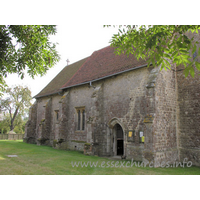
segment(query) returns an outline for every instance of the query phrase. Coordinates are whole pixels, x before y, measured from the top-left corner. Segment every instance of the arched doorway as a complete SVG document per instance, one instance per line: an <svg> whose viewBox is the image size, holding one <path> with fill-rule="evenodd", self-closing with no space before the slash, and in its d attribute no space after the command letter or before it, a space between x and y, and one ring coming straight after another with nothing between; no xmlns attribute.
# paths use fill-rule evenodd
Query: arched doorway
<svg viewBox="0 0 200 200"><path fill-rule="evenodd" d="M108 126L110 129L110 151L111 149L110 155L113 156L117 156L126 155L125 141L125 139L126 141L124 132L126 129L125 125L117 118L113 118L108 122Z"/></svg>
<svg viewBox="0 0 200 200"><path fill-rule="evenodd" d="M116 138L116 154L119 155L124 155L124 143L123 132L122 127L118 124L116 124L114 128L115 128Z"/></svg>

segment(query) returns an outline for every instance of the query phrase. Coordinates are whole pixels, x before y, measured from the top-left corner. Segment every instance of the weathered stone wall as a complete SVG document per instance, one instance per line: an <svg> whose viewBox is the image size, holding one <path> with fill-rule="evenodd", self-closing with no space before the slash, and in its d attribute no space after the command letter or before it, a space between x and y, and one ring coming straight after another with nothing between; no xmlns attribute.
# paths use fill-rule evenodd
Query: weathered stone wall
<svg viewBox="0 0 200 200"><path fill-rule="evenodd" d="M57 103L59 104L59 131L58 129L59 138L65 140L63 141L67 141L68 133L69 132L68 129L69 112L69 92L64 93L63 95Z"/></svg>
<svg viewBox="0 0 200 200"><path fill-rule="evenodd" d="M167 162L171 163L178 159L178 153L176 135L176 104L177 100L176 85L176 72L174 71L174 67L172 64L172 70L164 70L160 71L157 77L155 88L155 106L156 110L153 125L153 134L152 136L154 148L154 160L155 166L160 166L161 163Z"/></svg>
<svg viewBox="0 0 200 200"><path fill-rule="evenodd" d="M124 134L124 154L129 158L133 158L137 160L141 160L145 159L156 162L166 161L177 158L176 123L176 100L177 96L175 88L175 75L174 71L163 71L159 72L159 67L156 68L143 68L139 69L96 82L92 82L92 87L88 85L83 85L69 89L61 96L56 94L50 98L45 98L39 99L35 105L37 112L33 115L37 117L37 130L35 135L37 139L49 139L52 146L59 148L78 150L83 151L85 143L93 144L92 148L93 154L104 156L114 156L112 140L114 132L113 127L117 122L122 127ZM77 131L77 116L76 107L85 107L86 115L86 129L83 131ZM145 138L145 142L141 143L139 134L142 130ZM127 137L129 130L133 132L132 138ZM58 119L55 111L59 112ZM44 143L44 141L39 141L38 144Z"/></svg>
<svg viewBox="0 0 200 200"><path fill-rule="evenodd" d="M52 103L51 110L51 114L50 112L51 120L51 129L50 140L58 139L60 138L59 131L59 126L60 110L60 103L59 103L61 99L61 96L59 95L54 95L56 96L52 96L52 100L51 105ZM58 120L57 118L58 116Z"/></svg>
<svg viewBox="0 0 200 200"><path fill-rule="evenodd" d="M178 83L178 93L179 115L179 129L178 133L180 152L180 160L187 158L191 161L196 165L200 165L200 122L199 124L200 118L200 89L199 91L200 79L198 73L199 73L196 69L195 72L196 74L194 78L190 78L190 74L186 79L181 71L177 73Z"/></svg>
<svg viewBox="0 0 200 200"><path fill-rule="evenodd" d="M83 151L84 145L85 143L92 144L92 153L96 155L105 156L111 156L116 155L114 148L113 140L115 132L114 129L114 125L118 123L123 128L124 150L124 154L129 158L133 158L137 160L143 160L143 158L147 158L151 161L153 148L152 139L152 124L155 111L155 105L154 100L155 96L154 87L157 74L157 68L145 68L147 67L116 75L111 78L98 81L92 83L92 86L84 85L68 89L62 96L58 95L38 99L37 104L37 122L36 139L49 139L52 146L59 148L74 149ZM77 131L77 117L76 108L84 106L85 110L86 123L84 131ZM145 142L141 143L139 133L142 131L145 137ZM134 133L130 139L128 136L128 132L130 130ZM55 112L59 111L58 119L57 120ZM38 141L38 145L44 143L44 141Z"/></svg>
<svg viewBox="0 0 200 200"><path fill-rule="evenodd" d="M30 107L29 112L29 119L26 124L25 128L24 141L28 142L29 143L36 143L36 134L37 118L37 103L36 101L33 105L33 106Z"/></svg>
<svg viewBox="0 0 200 200"><path fill-rule="evenodd" d="M66 125L66 129L68 133L67 137L67 141L75 141L75 140L79 141L92 142L92 140L87 141L87 132L89 133L88 127L87 124L87 119L90 118L91 114L91 109L93 105L93 102L91 101L92 89L88 85L84 85L84 86L77 87L69 89L69 93L65 100L67 105L66 108L67 116L66 114L67 121ZM76 108L78 108L79 107L85 107L85 114L86 122L85 127L86 127L84 131L77 130L77 115Z"/></svg>
<svg viewBox="0 0 200 200"><path fill-rule="evenodd" d="M145 117L155 112L154 104L152 104L154 96L153 90L148 87L155 82L155 78L157 74L154 68L143 68L115 76L112 78L91 83L95 87L89 87L89 85L85 85L73 88L69 90L68 97L65 101L68 106L68 110L65 122L66 134L68 134L67 141L85 141L89 143L93 143L93 153L102 156L109 156L113 155L112 137L113 131L109 124L114 119L116 119L123 129L124 135L124 144L125 154L130 158L134 158L138 160L142 160L144 156L143 153L144 149L147 151L152 150L153 146L151 137L152 123L145 125L144 121ZM86 131L76 131L76 107L82 107L84 106L86 110ZM139 131L143 131L145 137L146 143L140 143ZM129 140L127 135L129 130L133 131L133 140ZM145 157L149 157L148 152Z"/></svg>
<svg viewBox="0 0 200 200"><path fill-rule="evenodd" d="M200 118L200 82L199 71L194 66L195 72L195 76L193 79L190 74L186 79L183 72L184 71L177 71L177 77L178 99L178 125L177 136L179 141L180 157L180 161L183 161L185 157L194 164L200 166L200 122L199 124ZM200 46L200 38L199 34L195 34L195 41L199 42L197 50ZM200 57L196 57L197 61L200 62ZM185 69L181 65L178 69ZM191 33L188 33L188 36L191 37Z"/></svg>
<svg viewBox="0 0 200 200"><path fill-rule="evenodd" d="M119 75L114 78L105 80L104 87L104 102L105 112L101 114L104 115L105 121L107 123L113 119L116 118L123 129L124 135L124 150L125 150L124 154L129 158L133 158L137 160L142 160L143 156L144 144L140 142L139 132L142 131L146 137L146 128L143 122L144 118L147 113L147 109L146 104L147 104L146 93L146 87L151 69L146 68L142 68L136 70ZM128 135L129 130L133 131L132 140L129 140ZM113 156L112 141L110 143L111 146L107 148ZM106 137L112 137L112 128L110 134ZM104 148L106 151L106 143Z"/></svg>
<svg viewBox="0 0 200 200"><path fill-rule="evenodd" d="M49 98L47 97L43 97L45 98L41 98L37 100L37 109L36 107L37 111L36 126L36 139L41 138L42 138L42 124L44 123L45 119L45 109L46 103Z"/></svg>
<svg viewBox="0 0 200 200"><path fill-rule="evenodd" d="M36 110L37 108L36 128L36 132L35 135L36 141L38 145L43 144L50 145L50 141L51 129L52 121L51 117L52 103L52 98L46 97L44 98L40 98L42 99L37 100L37 105Z"/></svg>
<svg viewBox="0 0 200 200"><path fill-rule="evenodd" d="M72 150L78 151L82 151L83 153L84 149L84 145L87 144L85 141L75 141L71 140L69 141L59 142L59 140L55 140L54 139L53 144L52 146L57 149Z"/></svg>

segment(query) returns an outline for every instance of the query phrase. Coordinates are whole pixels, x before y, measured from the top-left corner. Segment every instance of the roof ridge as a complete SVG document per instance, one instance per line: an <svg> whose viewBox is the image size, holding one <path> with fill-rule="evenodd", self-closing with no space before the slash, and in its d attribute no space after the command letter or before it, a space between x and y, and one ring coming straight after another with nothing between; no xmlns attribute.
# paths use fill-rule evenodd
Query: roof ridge
<svg viewBox="0 0 200 200"><path fill-rule="evenodd" d="M74 77L80 69L81 69L91 56L85 58L86 60L85 61L77 71L64 85L60 88L62 90L67 83L71 81L71 79L75 78Z"/></svg>
<svg viewBox="0 0 200 200"><path fill-rule="evenodd" d="M81 69L82 71L83 66L84 68L85 63L87 63L90 59L91 61L92 56L95 56L93 55L100 51L102 51L102 50L110 47L110 44L109 46L101 48L101 49L94 51L89 57L85 57L88 58L86 60L82 65L72 77L60 88L62 91L63 87L64 89L65 87L76 75Z"/></svg>
<svg viewBox="0 0 200 200"><path fill-rule="evenodd" d="M120 74L131 70L140 68L146 65L146 61L142 59L137 59L132 53L128 58L126 54L118 55L115 54L115 48L110 45L108 46L93 52L90 56L76 62L65 67L61 71L35 98L45 95L50 94L54 94L54 92L62 91L67 88L88 83L93 80L100 80L106 77L109 77L114 74Z"/></svg>
<svg viewBox="0 0 200 200"><path fill-rule="evenodd" d="M139 66L143 66L146 62L146 61L139 59L138 61L134 55L130 55L128 58L125 54L120 55L120 56L115 54L115 48L110 45L108 46L103 48L99 50L93 52L85 61L76 72L66 83L62 85L61 89L63 90L69 86L86 83L86 82L109 76L112 74L118 73L122 71L126 71L127 69L136 68Z"/></svg>
<svg viewBox="0 0 200 200"><path fill-rule="evenodd" d="M44 96L55 94L62 90L61 89L62 85L66 83L74 74L78 69L78 68L82 66L82 62L83 63L86 61L87 57L68 65L67 65L53 78L51 80L39 93L34 96L34 98L38 98Z"/></svg>

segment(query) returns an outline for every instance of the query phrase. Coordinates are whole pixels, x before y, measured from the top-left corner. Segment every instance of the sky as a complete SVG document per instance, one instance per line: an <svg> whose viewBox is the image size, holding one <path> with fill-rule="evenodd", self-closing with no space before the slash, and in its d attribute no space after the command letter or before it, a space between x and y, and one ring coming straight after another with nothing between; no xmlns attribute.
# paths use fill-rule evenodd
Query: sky
<svg viewBox="0 0 200 200"><path fill-rule="evenodd" d="M118 32L118 28L103 28L103 24L192 24L198 24L199 22L197 15L198 7L194 8L192 3L179 6L181 5L171 0L164 4L158 4L157 0L149 1L138 1L134 2L126 0L122 1L114 0L116 1L94 1L90 0L80 1L63 1L57 0L57 4L53 1L42 1L37 0L30 6L23 0L16 1L12 0L4 2L4 8L9 7L9 15L7 9L3 9L0 14L4 24L57 24L57 34L51 38L53 42L58 42L57 49L61 57L60 62L56 64L53 68L49 69L46 75L42 77L39 76L32 79L27 75L22 81L16 74L9 75L6 81L9 86L20 84L21 85L28 86L32 92L32 96L37 95L67 64L66 60L69 59L70 63L71 64L91 55L95 51L108 46L113 34ZM21 5L24 5L23 12L20 11ZM192 13L189 12L190 9ZM185 14L187 10L187 15Z"/></svg>
<svg viewBox="0 0 200 200"><path fill-rule="evenodd" d="M5 80L9 87L11 87L15 85L19 85L28 86L32 93L32 98L36 95L56 76L67 64L66 60L68 59L70 61L69 64L71 64L82 59L91 55L95 51L108 46L113 34L117 33L118 29L113 27L107 28L103 28L103 25L65 25L57 25L57 33L55 36L51 36L50 38L52 42L57 43L57 50L61 58L59 62L52 68L48 70L47 74L43 76L37 76L33 79L26 74L25 78L22 81L17 74L13 74L9 75Z"/></svg>

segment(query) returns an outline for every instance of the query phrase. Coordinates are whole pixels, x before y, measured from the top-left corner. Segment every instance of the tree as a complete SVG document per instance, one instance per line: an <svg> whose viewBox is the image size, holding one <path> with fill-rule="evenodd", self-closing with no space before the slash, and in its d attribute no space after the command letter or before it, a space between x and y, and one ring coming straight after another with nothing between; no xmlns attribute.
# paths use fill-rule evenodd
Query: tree
<svg viewBox="0 0 200 200"><path fill-rule="evenodd" d="M28 118L25 118L19 114L18 114L14 122L14 129L13 129L15 133L22 134L24 134L25 130L25 126L27 121L28 121Z"/></svg>
<svg viewBox="0 0 200 200"><path fill-rule="evenodd" d="M1 122L0 120L0 132L3 133L7 133L10 129L10 119L9 115L4 115L3 119L2 120Z"/></svg>
<svg viewBox="0 0 200 200"><path fill-rule="evenodd" d="M22 116L25 113L26 109L30 107L31 105L31 99L32 99L31 95L31 91L26 87L18 86L13 87L15 88L8 88L6 89L6 93L7 97L5 99L1 99L0 102L1 107L1 111L6 111L9 113L10 121L10 130L11 132L14 128L14 123L16 118L17 120L17 116L20 115ZM18 118L20 121L19 117Z"/></svg>
<svg viewBox="0 0 200 200"><path fill-rule="evenodd" d="M44 75L48 69L52 67L56 63L58 62L60 58L56 50L56 45L49 40L49 36L56 34L56 25L0 25L0 91L5 90L5 83L4 79L7 75L12 73L16 73L23 79L25 71L33 78L37 75Z"/></svg>
<svg viewBox="0 0 200 200"><path fill-rule="evenodd" d="M15 121L14 122L14 127L13 131L16 133L20 134L24 134L25 130L25 125L28 120L28 118L25 118L19 114L16 117ZM11 121L10 116L7 112L7 114L5 114L2 121L0 121L0 133L4 133L4 134L10 131L10 123Z"/></svg>
<svg viewBox="0 0 200 200"><path fill-rule="evenodd" d="M200 48L197 47L198 42L194 40L194 37L190 38L187 36L187 32L191 31L192 33L196 32L198 35L198 30L200 29L200 25L153 25L149 26L141 25L142 26L134 25L120 25L119 28L118 34L113 35L111 42L111 46L116 47L115 53L118 54L126 53L126 55L133 54L138 58L147 59L148 65L153 64L155 67L155 62L158 66L161 65L161 69L171 69L170 60L178 66L181 65L185 66L184 71L186 78L189 73L194 77L194 66L200 71L200 64L197 60L197 55L200 55ZM105 25L105 26L109 27L111 25Z"/></svg>

